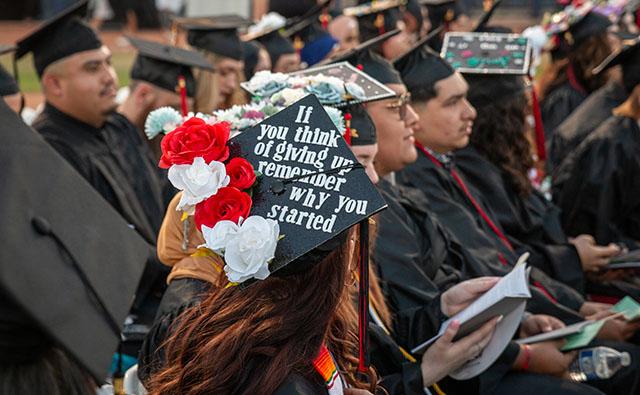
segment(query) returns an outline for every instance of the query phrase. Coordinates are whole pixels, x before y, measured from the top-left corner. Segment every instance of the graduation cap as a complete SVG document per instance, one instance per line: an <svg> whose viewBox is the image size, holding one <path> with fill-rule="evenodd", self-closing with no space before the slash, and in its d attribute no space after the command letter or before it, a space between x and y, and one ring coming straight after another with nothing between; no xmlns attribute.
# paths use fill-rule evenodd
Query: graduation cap
<svg viewBox="0 0 640 395"><path fill-rule="evenodd" d="M401 29L395 29L363 42L355 47L344 52L335 55L318 63L318 65L322 65L346 61L355 66L359 65L358 59L364 52L368 51L375 46L400 33Z"/></svg>
<svg viewBox="0 0 640 395"><path fill-rule="evenodd" d="M593 11L593 6L589 1L579 6L570 5L563 10L552 15L544 25L544 28L548 35L552 37L550 50L555 57L560 57L565 56L571 51L577 48L591 37L605 32L612 24L608 17Z"/></svg>
<svg viewBox="0 0 640 395"><path fill-rule="evenodd" d="M625 41L623 48L616 50L611 54L599 65L593 69L593 74L597 75L608 69L617 65L621 65L623 72L623 83L627 92L631 92L636 85L640 84L640 36L634 39Z"/></svg>
<svg viewBox="0 0 640 395"><path fill-rule="evenodd" d="M0 64L0 96L6 96L15 94L20 93L18 85L14 77ZM16 47L8 45L0 45L0 56L15 51Z"/></svg>
<svg viewBox="0 0 640 395"><path fill-rule="evenodd" d="M325 58L338 44L338 40L332 36L316 22L312 19L306 19L293 26L282 34L291 39L296 50L300 54L301 60L309 66L314 65Z"/></svg>
<svg viewBox="0 0 640 395"><path fill-rule="evenodd" d="M377 136L375 124L365 108L362 104L355 104L344 109L345 113L345 131L344 136L347 143L352 146L374 145L377 141Z"/></svg>
<svg viewBox="0 0 640 395"><path fill-rule="evenodd" d="M430 39L426 36L404 54L395 59L393 63L394 67L398 70L407 89L411 94L413 99L419 101L431 96L435 83L454 74L453 68L435 52L429 48L425 43Z"/></svg>
<svg viewBox="0 0 640 395"><path fill-rule="evenodd" d="M296 50L290 40L280 32L286 26L286 21L282 16L275 13L268 13L256 24L249 28L249 33L242 36L242 40L246 42L256 40L262 44L270 55L272 66L274 68L281 55L296 53Z"/></svg>
<svg viewBox="0 0 640 395"><path fill-rule="evenodd" d="M131 79L145 81L164 89L174 92L180 92L180 78L184 79L184 84L187 96L192 97L195 95L195 82L190 68L195 67L207 70L214 71L213 67L201 53L159 43L130 37L126 37L130 42L138 51L138 55L131 70Z"/></svg>
<svg viewBox="0 0 640 395"><path fill-rule="evenodd" d="M119 347L121 326L131 307L136 289L146 261L152 250L113 208L56 152L33 130L24 124L16 114L0 101L0 119L5 128L3 132L3 143L0 147L0 161L3 165L3 175L0 179L0 187L5 193L0 203L1 226L3 236L0 245L0 288L22 313L6 313L7 306L3 305L0 346L4 350L16 350L14 340L26 345L24 351L48 344L55 344L69 354L100 383L108 373L114 351ZM37 359L35 354L21 356Z"/></svg>
<svg viewBox="0 0 640 395"><path fill-rule="evenodd" d="M308 20L312 22L318 22L321 24L322 28L326 30L331 19L328 10L333 0L324 0L319 2L315 0L310 6L306 6L302 11L304 12L293 14L289 12L282 14L288 18L285 29L289 29L295 25L299 24L301 22ZM304 3L304 1L293 2L299 5ZM272 9L271 11L278 11ZM292 3L289 0L288 3Z"/></svg>
<svg viewBox="0 0 640 395"><path fill-rule="evenodd" d="M445 29L448 30L448 25L462 15L467 14L458 0L420 0L420 4L427 6L429 13L429 18L433 29L441 26L445 26Z"/></svg>
<svg viewBox="0 0 640 395"><path fill-rule="evenodd" d="M244 72L245 80L250 80L253 75L259 59L259 52L262 46L256 41L243 41L242 45L243 45L244 68Z"/></svg>
<svg viewBox="0 0 640 395"><path fill-rule="evenodd" d="M96 32L80 19L86 14L87 6L87 0L79 2L46 21L16 43L17 47L15 57L16 61L32 51L34 63L38 76L41 76L47 66L59 60L80 52L102 48L102 43Z"/></svg>
<svg viewBox="0 0 640 395"><path fill-rule="evenodd" d="M243 60L243 48L239 36L238 29L243 26L250 24L250 21L236 15L225 15L221 16L200 18L178 18L174 20L177 25L187 30L187 40L190 45L222 56L238 60Z"/></svg>
<svg viewBox="0 0 640 395"><path fill-rule="evenodd" d="M343 15L356 17L358 20L361 39L366 41L374 37L397 28L397 22L403 19L399 8L404 6L406 0L379 0L343 9Z"/></svg>
<svg viewBox="0 0 640 395"><path fill-rule="evenodd" d="M473 27L472 32L481 32L486 31L487 25L489 21L493 15L495 11L501 4L504 0L484 0L483 3L484 11L474 28Z"/></svg>

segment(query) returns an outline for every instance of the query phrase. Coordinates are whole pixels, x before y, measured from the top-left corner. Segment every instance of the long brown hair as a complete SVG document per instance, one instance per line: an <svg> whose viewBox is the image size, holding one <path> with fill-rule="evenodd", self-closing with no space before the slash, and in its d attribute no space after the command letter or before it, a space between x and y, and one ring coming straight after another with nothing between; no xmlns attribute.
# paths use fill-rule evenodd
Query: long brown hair
<svg viewBox="0 0 640 395"><path fill-rule="evenodd" d="M604 60L612 51L611 43L610 43L607 31L590 37L577 48L571 51L566 60L557 60L559 67L557 70L550 68L554 74L553 78L549 83L541 85L540 97L544 98L548 93L564 83L568 80L569 68L571 68L576 80L583 89L588 93L590 93L605 85L609 77L609 73L602 73L598 75L593 75L592 70ZM544 75L538 78L544 79Z"/></svg>
<svg viewBox="0 0 640 395"><path fill-rule="evenodd" d="M347 258L347 242L342 247L332 252L322 261L305 271L284 277L273 276L244 288L232 287L217 289L199 306L185 312L166 345L167 357L164 369L155 376L149 386L151 394L249 394L274 392L292 372L309 377L314 375L312 364L322 343L326 342L349 384L361 388L368 386L355 378L357 339L354 329L356 321L345 300L350 293L344 292L348 269Z"/></svg>

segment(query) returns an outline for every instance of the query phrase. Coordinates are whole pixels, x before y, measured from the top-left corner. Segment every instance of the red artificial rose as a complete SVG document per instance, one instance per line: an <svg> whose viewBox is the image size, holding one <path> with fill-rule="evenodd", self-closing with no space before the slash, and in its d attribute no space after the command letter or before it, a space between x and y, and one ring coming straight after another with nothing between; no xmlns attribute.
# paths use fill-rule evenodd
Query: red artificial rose
<svg viewBox="0 0 640 395"><path fill-rule="evenodd" d="M230 179L229 186L237 188L240 190L244 190L250 188L254 184L256 177L253 167L245 158L237 157L230 160L226 167L226 172Z"/></svg>
<svg viewBox="0 0 640 395"><path fill-rule="evenodd" d="M199 230L203 224L211 228L218 222L222 220L229 220L237 224L240 217L247 219L252 206L252 199L248 194L233 187L225 187L218 190L216 194L197 204L195 209L194 220Z"/></svg>
<svg viewBox="0 0 640 395"><path fill-rule="evenodd" d="M206 123L203 119L192 117L163 138L161 143L162 155L160 160L159 167L164 168L168 168L172 165L179 164L192 164L195 157L203 157L207 164L213 161L225 161L229 155L229 149L227 145L230 133L230 128L228 123L222 122L211 125Z"/></svg>

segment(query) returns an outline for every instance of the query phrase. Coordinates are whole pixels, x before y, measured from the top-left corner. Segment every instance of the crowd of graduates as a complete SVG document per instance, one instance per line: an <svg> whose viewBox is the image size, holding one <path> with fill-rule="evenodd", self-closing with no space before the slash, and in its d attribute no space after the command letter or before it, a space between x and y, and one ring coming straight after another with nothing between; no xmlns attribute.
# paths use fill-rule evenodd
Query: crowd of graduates
<svg viewBox="0 0 640 395"><path fill-rule="evenodd" d="M17 60L30 54L45 98L33 121L22 119L24 103L17 74L0 68L1 187L0 310L0 394L514 394L640 394L640 323L619 315L607 320L590 346L606 346L631 355L631 363L609 378L582 382L570 381L568 371L578 352L562 350L562 339L526 345L515 341L583 321L609 318L613 304L628 296L640 302L640 280L635 269L608 269L611 259L640 248L640 14L633 5L618 1L563 3L537 27L521 33L491 22L500 2L488 2L480 18L471 18L456 0L380 0L339 8L327 0L270 1L268 13L252 21L233 14L172 19L169 44L128 37L136 53L128 87L119 88L109 49L85 20L88 2L82 1L43 23L16 43L3 43L0 52ZM411 351L438 333L442 323L461 311L510 272L523 253L528 253L530 296L515 336L486 370L472 378L454 378L456 371L482 354L503 317L495 317L461 337L457 320L423 351ZM292 130L301 122L324 128L323 118L308 108L320 102L340 133L340 145L320 136L325 151L344 157L345 146L358 163L318 172L277 177L252 165L250 152L262 138L299 144L300 140L251 127L272 117ZM353 213L336 216L317 205L318 216L306 221L280 210L293 185L312 186L311 175L346 179L330 188L367 204ZM508 52L463 53L461 63L449 42L457 36L523 43L527 53L513 58L518 68L499 69ZM336 86L331 73L345 70L355 77ZM321 87L300 94L299 87L319 81Z"/></svg>

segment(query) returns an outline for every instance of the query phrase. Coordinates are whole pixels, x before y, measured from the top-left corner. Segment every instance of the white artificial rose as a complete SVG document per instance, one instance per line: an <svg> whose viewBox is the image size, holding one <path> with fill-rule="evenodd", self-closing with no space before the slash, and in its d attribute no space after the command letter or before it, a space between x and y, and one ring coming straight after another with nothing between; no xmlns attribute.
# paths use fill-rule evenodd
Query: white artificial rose
<svg viewBox="0 0 640 395"><path fill-rule="evenodd" d="M196 157L191 165L174 165L169 168L168 177L172 185L177 189L183 191L177 210L192 212L195 205L200 202L216 194L220 188L227 186L230 182L230 178L226 173L226 168L222 162L214 161L207 165L203 157Z"/></svg>
<svg viewBox="0 0 640 395"><path fill-rule="evenodd" d="M256 72L249 82L246 84L251 92L259 90L269 83L286 84L288 77L286 74L280 73L273 73L267 70Z"/></svg>
<svg viewBox="0 0 640 395"><path fill-rule="evenodd" d="M230 239L236 235L240 227L234 222L227 220L223 220L216 223L213 228L208 227L204 224L201 228L202 234L206 244L200 247L205 247L221 255L222 255Z"/></svg>
<svg viewBox="0 0 640 395"><path fill-rule="evenodd" d="M233 234L228 233L228 240L225 247L224 258L226 264L224 269L229 280L235 283L241 283L250 278L263 279L267 278L270 274L268 264L274 257L279 235L279 225L277 221L264 218L260 216L251 216L242 222L237 232Z"/></svg>
<svg viewBox="0 0 640 395"><path fill-rule="evenodd" d="M289 106L306 96L308 94L302 89L295 89L285 88L279 93L284 100L284 106Z"/></svg>

